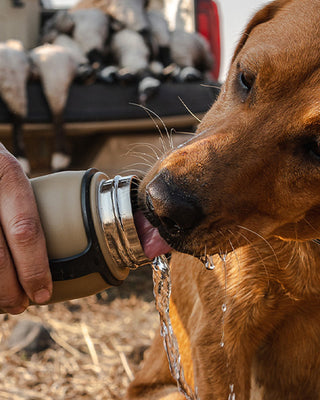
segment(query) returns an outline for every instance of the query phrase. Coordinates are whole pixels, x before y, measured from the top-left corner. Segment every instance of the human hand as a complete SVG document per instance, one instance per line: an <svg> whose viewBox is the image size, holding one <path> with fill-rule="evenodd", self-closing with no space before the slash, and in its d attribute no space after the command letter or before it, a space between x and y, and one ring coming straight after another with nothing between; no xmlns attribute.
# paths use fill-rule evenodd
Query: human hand
<svg viewBox="0 0 320 400"><path fill-rule="evenodd" d="M49 301L52 291L52 284L47 255L45 240L41 225L33 192L30 183L16 159L4 147L0 142L0 309L11 314L22 313L29 304L29 299L39 304Z"/></svg>

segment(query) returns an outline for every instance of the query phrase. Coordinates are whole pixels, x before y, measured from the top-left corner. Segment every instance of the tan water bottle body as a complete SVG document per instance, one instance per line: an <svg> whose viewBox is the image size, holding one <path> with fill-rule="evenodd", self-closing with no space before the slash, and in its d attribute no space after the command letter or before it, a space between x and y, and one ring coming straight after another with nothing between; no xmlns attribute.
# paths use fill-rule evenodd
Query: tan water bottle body
<svg viewBox="0 0 320 400"><path fill-rule="evenodd" d="M141 265L149 264L150 260L145 257L135 228L133 216L136 200L137 179L133 176L125 177L118 176L110 181L105 174L92 169L87 171L68 171L31 179L46 240L50 266L53 282L53 294L50 303L83 297L97 293L111 286L119 286L129 273L130 269L134 269Z"/></svg>

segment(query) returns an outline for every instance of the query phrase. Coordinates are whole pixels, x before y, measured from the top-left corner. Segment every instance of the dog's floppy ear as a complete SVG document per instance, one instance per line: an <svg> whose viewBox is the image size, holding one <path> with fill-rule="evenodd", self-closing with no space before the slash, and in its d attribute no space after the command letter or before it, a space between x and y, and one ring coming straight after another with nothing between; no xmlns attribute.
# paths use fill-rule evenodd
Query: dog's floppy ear
<svg viewBox="0 0 320 400"><path fill-rule="evenodd" d="M269 21L275 16L277 12L287 4L293 0L276 0L271 3L267 5L255 14L254 16L248 24L237 46L232 59L232 64L235 59L247 40L252 30L258 25Z"/></svg>

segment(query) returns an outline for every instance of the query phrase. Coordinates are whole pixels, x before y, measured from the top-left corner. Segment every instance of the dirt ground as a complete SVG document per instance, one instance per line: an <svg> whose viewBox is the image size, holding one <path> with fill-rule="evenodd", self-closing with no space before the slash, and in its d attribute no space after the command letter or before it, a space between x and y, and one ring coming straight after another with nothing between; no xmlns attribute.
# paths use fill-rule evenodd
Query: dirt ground
<svg viewBox="0 0 320 400"><path fill-rule="evenodd" d="M48 306L32 306L20 316L0 315L0 400L80 400L115 400L123 398L126 388L137 370L144 351L151 343L159 318L154 305L152 290L151 267L143 267L133 272L120 288L112 288L98 296L91 296L87 298ZM53 342L51 347L30 357L24 353L8 347L8 338L15 324L23 318L43 323L50 331Z"/></svg>

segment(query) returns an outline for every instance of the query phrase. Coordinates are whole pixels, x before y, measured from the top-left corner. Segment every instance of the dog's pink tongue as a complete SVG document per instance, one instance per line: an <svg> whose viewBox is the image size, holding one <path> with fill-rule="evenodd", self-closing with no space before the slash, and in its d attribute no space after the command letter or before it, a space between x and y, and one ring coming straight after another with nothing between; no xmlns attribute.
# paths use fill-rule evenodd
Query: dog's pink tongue
<svg viewBox="0 0 320 400"><path fill-rule="evenodd" d="M143 249L145 254L148 258L153 259L153 258L169 252L172 249L160 235L157 228L156 228L149 222L141 211L137 211L134 216L135 223L139 238Z"/></svg>

